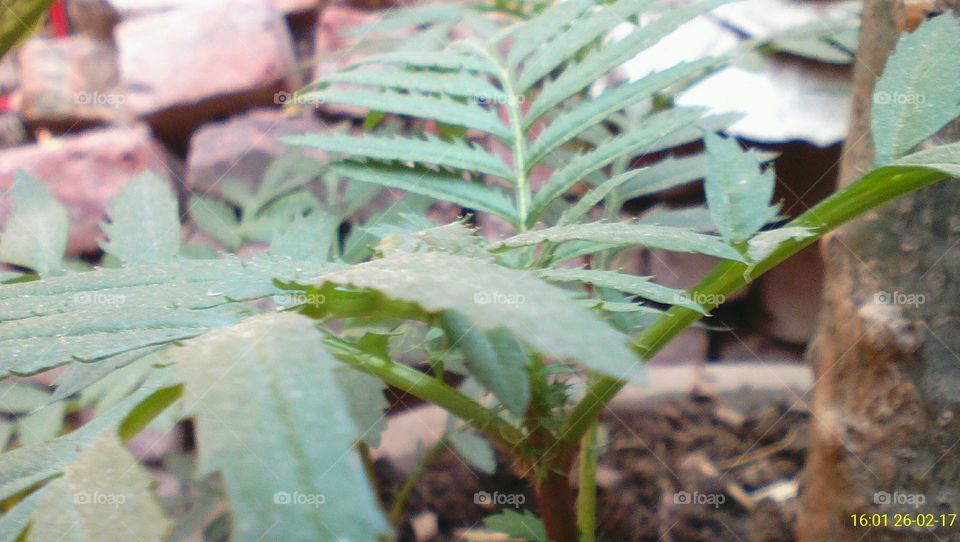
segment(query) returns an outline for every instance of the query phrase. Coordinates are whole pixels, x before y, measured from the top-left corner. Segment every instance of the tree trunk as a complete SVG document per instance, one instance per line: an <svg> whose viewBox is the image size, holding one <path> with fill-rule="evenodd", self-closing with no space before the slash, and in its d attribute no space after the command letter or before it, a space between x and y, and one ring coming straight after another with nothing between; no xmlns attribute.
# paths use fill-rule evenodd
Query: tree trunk
<svg viewBox="0 0 960 542"><path fill-rule="evenodd" d="M826 270L825 294L818 330L808 354L814 366L816 378L813 401L812 445L803 477L797 530L801 542L846 541L955 540L960 528L960 518L951 526L917 527L917 513L924 524L930 518L939 522L960 511L960 303L960 182L945 182L893 203L835 232L822 241ZM874 147L868 130L874 84L901 30L919 22L891 0L867 0L854 79L854 112L840 173L840 186L846 186L871 168ZM940 142L958 140L959 129L956 122L937 135ZM907 513L912 525L895 525Z"/></svg>

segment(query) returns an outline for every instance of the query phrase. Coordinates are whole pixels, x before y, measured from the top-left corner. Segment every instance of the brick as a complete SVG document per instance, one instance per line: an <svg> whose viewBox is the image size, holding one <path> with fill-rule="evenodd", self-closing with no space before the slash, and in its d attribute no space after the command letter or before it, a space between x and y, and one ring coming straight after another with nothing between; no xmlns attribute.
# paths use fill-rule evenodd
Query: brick
<svg viewBox="0 0 960 542"><path fill-rule="evenodd" d="M116 53L110 43L82 35L75 35L64 38L36 39L29 41L19 52L19 86L21 94L21 114L26 122L44 125L57 124L73 125L82 122L106 123L120 120L125 97L113 88L117 79Z"/></svg>
<svg viewBox="0 0 960 542"><path fill-rule="evenodd" d="M281 14L263 2L227 0L209 5L200 5L142 16L121 22L116 31L121 77L120 85L132 113L150 122L162 137L173 143L184 140L192 129L209 120L236 113L256 105L277 104L276 93L296 90L302 84L297 70L291 34Z"/></svg>

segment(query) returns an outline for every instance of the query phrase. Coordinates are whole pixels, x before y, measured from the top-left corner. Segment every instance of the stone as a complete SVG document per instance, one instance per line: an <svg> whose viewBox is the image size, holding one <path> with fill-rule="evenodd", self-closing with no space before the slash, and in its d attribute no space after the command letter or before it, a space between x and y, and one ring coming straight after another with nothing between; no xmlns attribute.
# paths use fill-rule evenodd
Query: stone
<svg viewBox="0 0 960 542"><path fill-rule="evenodd" d="M117 78L116 52L110 43L83 35L75 35L63 38L34 39L25 44L19 52L19 87L21 94L21 114L26 122L47 125L62 124L71 128L78 123L106 123L118 121L121 117L125 96L114 88Z"/></svg>
<svg viewBox="0 0 960 542"><path fill-rule="evenodd" d="M246 0L226 0L151 14L123 21L115 30L121 77L120 84L131 112L151 123L159 135L178 150L193 129L207 121L236 113L257 105L278 104L280 94L294 91L301 86L291 35L282 15L267 4Z"/></svg>
<svg viewBox="0 0 960 542"><path fill-rule="evenodd" d="M767 334L785 342L797 345L804 345L813 334L818 319L824 272L822 259L816 243L774 268L759 279L757 284L763 315L758 327Z"/></svg>
<svg viewBox="0 0 960 542"><path fill-rule="evenodd" d="M0 220L5 219L11 204L7 195L19 169L43 182L54 196L68 208L71 222L71 229L67 252L75 256L100 250L96 241L102 237L99 225L105 218L105 206L129 180L149 170L172 182L177 180L176 165L159 143L151 137L148 127L140 125L91 130L76 135L53 138L40 143L0 150Z"/></svg>
<svg viewBox="0 0 960 542"><path fill-rule="evenodd" d="M327 126L310 115L291 116L278 109L257 109L222 122L211 123L203 126L196 131L190 141L186 172L186 183L190 190L202 194L218 194L217 185L227 176L241 179L250 186L256 186L271 163L285 153L291 151L291 147L277 140L279 136L325 131ZM296 151L318 160L325 160L325 155L318 151Z"/></svg>

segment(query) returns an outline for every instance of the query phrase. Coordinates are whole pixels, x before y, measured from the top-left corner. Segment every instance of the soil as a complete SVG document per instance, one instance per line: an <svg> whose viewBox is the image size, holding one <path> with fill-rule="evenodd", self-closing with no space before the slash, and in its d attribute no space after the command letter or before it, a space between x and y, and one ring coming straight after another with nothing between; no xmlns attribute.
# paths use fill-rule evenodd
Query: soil
<svg viewBox="0 0 960 542"><path fill-rule="evenodd" d="M598 472L598 539L607 541L656 542L734 541L738 542L791 541L795 516L797 477L803 467L809 414L787 398L747 393L734 397L684 396L637 407L628 412L607 412L602 425L607 434ZM481 526L483 518L496 512L496 507L474 503L474 494L482 491L524 496L522 509L536 510L535 500L523 481L511 474L506 457L501 457L497 472L491 476L473 471L449 451L425 472L409 502L400 540L416 540L409 518L434 515L438 533L430 538L437 541L463 540L466 530ZM377 465L386 502L401 480L397 471L383 461Z"/></svg>

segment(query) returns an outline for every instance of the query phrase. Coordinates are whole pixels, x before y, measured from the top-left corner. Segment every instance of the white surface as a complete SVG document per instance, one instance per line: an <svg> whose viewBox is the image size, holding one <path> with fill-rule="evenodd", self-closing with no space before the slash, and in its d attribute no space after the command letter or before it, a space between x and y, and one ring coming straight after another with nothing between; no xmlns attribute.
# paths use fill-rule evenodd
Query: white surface
<svg viewBox="0 0 960 542"><path fill-rule="evenodd" d="M848 68L784 56L750 55L750 65L731 65L676 96L679 105L705 106L716 112L744 112L747 116L730 128L729 133L759 142L777 143L797 139L825 146L841 142L848 131L851 98ZM622 66L617 74L628 80L636 80L684 61L719 55L733 50L743 41L736 33L723 25L721 20L751 35L763 37L802 25L836 19L856 7L850 1L820 6L815 3L784 0L749 0L728 5L708 15L693 20ZM630 31L631 25L623 24L610 36L617 40Z"/></svg>

